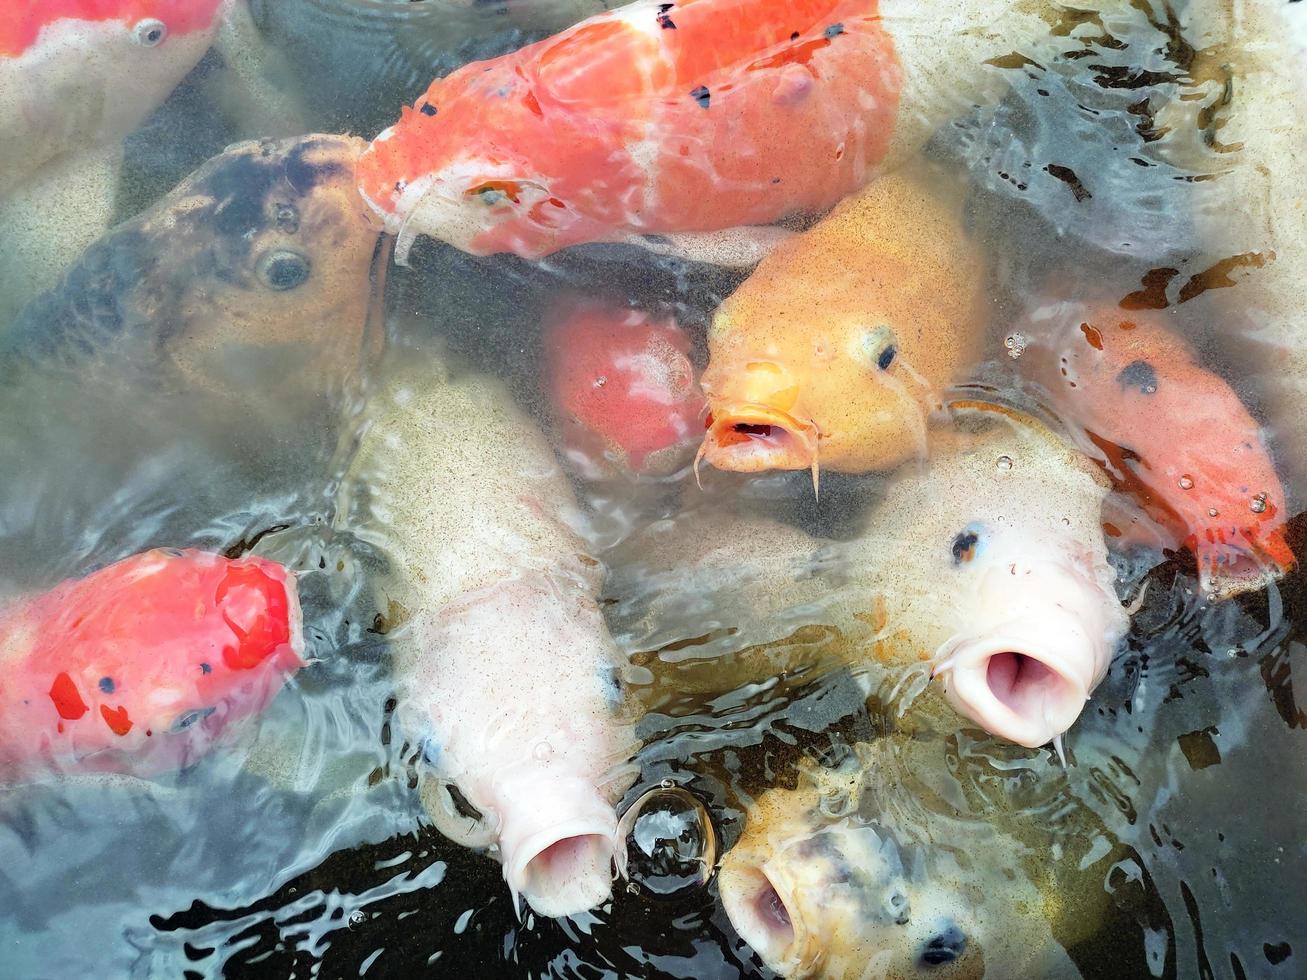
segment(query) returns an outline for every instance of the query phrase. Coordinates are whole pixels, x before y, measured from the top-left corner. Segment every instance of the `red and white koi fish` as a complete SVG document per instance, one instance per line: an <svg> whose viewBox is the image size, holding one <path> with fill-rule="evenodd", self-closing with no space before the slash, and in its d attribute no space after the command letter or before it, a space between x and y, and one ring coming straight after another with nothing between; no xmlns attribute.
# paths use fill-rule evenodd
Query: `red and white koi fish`
<svg viewBox="0 0 1307 980"><path fill-rule="evenodd" d="M589 473L601 473L608 464L636 473L668 473L687 461L698 439L705 402L689 357L691 339L672 319L657 319L646 312L597 301L568 301L552 313L546 335L551 404L569 457Z"/></svg>
<svg viewBox="0 0 1307 980"><path fill-rule="evenodd" d="M206 752L227 729L263 708L280 689L287 675L302 665L301 615L294 576L279 564L255 557L232 560L200 551L153 550L134 556L0 611L0 779L48 771L102 771L146 775L184 767Z"/></svg>
<svg viewBox="0 0 1307 980"><path fill-rule="evenodd" d="M224 10L233 0L7 0L0 12L0 136L0 197L65 153L77 153L122 139L162 102L211 46Z"/></svg>
<svg viewBox="0 0 1307 980"><path fill-rule="evenodd" d="M924 12L915 0L639 0L497 59L468 65L435 82L366 152L359 167L360 189L399 239L396 257L402 263L416 234L428 234L474 254L507 252L534 259L581 242L671 240L656 243L695 258L748 265L778 229L741 233L742 226L763 226L792 213L821 212L919 149L939 125L960 111L1003 91L1001 70L986 62L1046 39L1049 25L1039 16L1042 5L976 0Z"/></svg>
<svg viewBox="0 0 1307 980"><path fill-rule="evenodd" d="M1199 364L1187 344L1171 330L1157 311L1124 311L1113 306L1062 302L1043 305L1030 316L1024 360L1046 391L1054 411L1070 425L1079 447L1100 463L1110 475L1176 543L1195 553L1203 590L1223 595L1259 588L1276 579L1296 563L1285 537L1285 493L1262 437L1262 430L1228 382Z"/></svg>

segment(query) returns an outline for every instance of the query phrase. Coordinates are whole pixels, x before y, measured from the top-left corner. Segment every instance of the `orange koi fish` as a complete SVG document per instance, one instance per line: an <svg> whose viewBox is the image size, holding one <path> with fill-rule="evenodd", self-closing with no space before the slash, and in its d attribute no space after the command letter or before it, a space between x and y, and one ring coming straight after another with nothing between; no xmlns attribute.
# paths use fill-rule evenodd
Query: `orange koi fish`
<svg viewBox="0 0 1307 980"><path fill-rule="evenodd" d="M1042 306L1031 315L1023 363L1030 364L1057 415L1068 422L1077 441L1174 541L1195 553L1203 590L1225 596L1262 587L1294 566L1296 560L1285 538L1285 493L1262 438L1261 428L1227 381L1199 365L1191 348L1171 331L1158 313L1063 302Z"/></svg>
<svg viewBox="0 0 1307 980"><path fill-rule="evenodd" d="M377 137L358 167L361 191L399 238L396 256L402 263L416 234L428 234L474 254L508 252L535 259L584 241L630 241L650 245L649 235L671 239L655 243L689 255L728 263L758 259L757 235L739 234L739 227L765 225L791 213L823 212L883 170L919 149L938 125L957 111L1002 90L1001 73L985 62L1049 32L1037 8L998 0L968 0L956 9L923 11L915 0L639 0L495 60L467 65L434 83L392 126Z"/></svg>
<svg viewBox="0 0 1307 980"><path fill-rule="evenodd" d="M552 409L560 425L568 456L582 465L586 473L602 473L606 462L633 472L666 473L678 468L698 440L704 402L689 355L690 337L670 319L657 319L645 312L596 301L568 302L554 313L546 335Z"/></svg>
<svg viewBox="0 0 1307 980"><path fill-rule="evenodd" d="M303 665L301 617L294 577L281 565L256 557L233 560L198 551L155 550L133 556L0 612L0 779L46 769L110 771L140 776L184 767L208 750L225 730L263 708L281 688L286 675Z"/></svg>

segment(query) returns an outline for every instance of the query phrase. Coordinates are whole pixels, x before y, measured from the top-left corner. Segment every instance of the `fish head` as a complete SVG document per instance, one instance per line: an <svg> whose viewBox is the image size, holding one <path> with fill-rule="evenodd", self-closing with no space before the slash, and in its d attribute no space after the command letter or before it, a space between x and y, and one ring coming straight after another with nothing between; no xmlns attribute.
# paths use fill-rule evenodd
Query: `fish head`
<svg viewBox="0 0 1307 980"><path fill-rule="evenodd" d="M502 59L484 66L474 65L437 82L414 106L404 108L397 123L377 136L359 162L360 193L385 221L387 231L399 236L396 259L402 262L415 235L424 233L475 255L512 252L527 258L538 258L574 243L605 235L570 205L582 167L572 157L577 147L567 148L567 113L545 112L536 93L540 89Z"/></svg>
<svg viewBox="0 0 1307 980"><path fill-rule="evenodd" d="M889 467L924 452L925 422L933 394L913 364L923 366L938 378L940 371L928 365L912 334L902 335L889 317L832 318L812 309L802 321L785 318L758 324L739 322L728 304L715 319L711 341L714 354L702 381L709 406L702 458L716 468L746 472L820 467L848 473Z"/></svg>
<svg viewBox="0 0 1307 980"><path fill-rule="evenodd" d="M857 473L888 468L924 452L926 417L940 402L940 393L978 350L983 260L963 233L952 205L941 203L911 180L890 175L844 203L819 224L773 251L718 311L708 336L709 364L702 381L710 412L702 458L718 468L742 471L815 468Z"/></svg>
<svg viewBox="0 0 1307 980"><path fill-rule="evenodd" d="M919 854L903 848L885 827L854 814L832 815L827 802L810 787L801 785L797 790L769 790L750 809L745 833L724 859L717 879L723 906L737 932L756 951L769 968L786 977L969 978L984 974L985 922L974 905L941 876L931 876Z"/></svg>
<svg viewBox="0 0 1307 980"><path fill-rule="evenodd" d="M690 338L674 321L613 304L589 301L567 301L550 315L546 336L551 406L569 455L585 474L601 475L611 469L633 473L666 474L682 466L698 435L704 402L690 357Z"/></svg>
<svg viewBox="0 0 1307 980"><path fill-rule="evenodd" d="M278 141L265 140L236 144L200 168L145 218L139 228L138 247L154 263L139 286L138 306L153 305L170 331L159 343L186 379L199 388L242 391L277 390L298 383L312 389L356 366L369 337L367 326L375 284L370 274L380 242L380 225L355 191L354 167L364 142L352 137L313 135Z"/></svg>
<svg viewBox="0 0 1307 980"><path fill-rule="evenodd" d="M64 153L82 153L90 146L107 145L123 138L161 104L210 47L222 18L234 0L64 0L55 4L41 0L17 0L6 4L0 27L0 126L18 145L0 149L0 191L4 191L41 172L45 163Z"/></svg>
<svg viewBox="0 0 1307 980"><path fill-rule="evenodd" d="M893 482L868 522L867 560L887 567L883 617L888 626L911 637L911 646L933 656L934 674L954 708L990 733L1025 746L1041 746L1069 729L1104 673L1128 620L1116 595L1100 520L1107 482L1090 463L1032 420L999 410L954 407L954 429L932 439L929 464Z"/></svg>
<svg viewBox="0 0 1307 980"><path fill-rule="evenodd" d="M184 767L204 753L237 723L262 709L280 689L287 675L303 665L301 616L294 576L277 563L254 557L232 560L199 551L155 550L125 559L43 596L37 603L46 614L26 619L29 648L23 666L38 697L28 698L44 712L40 733L59 754L68 754L78 767L140 774Z"/></svg>

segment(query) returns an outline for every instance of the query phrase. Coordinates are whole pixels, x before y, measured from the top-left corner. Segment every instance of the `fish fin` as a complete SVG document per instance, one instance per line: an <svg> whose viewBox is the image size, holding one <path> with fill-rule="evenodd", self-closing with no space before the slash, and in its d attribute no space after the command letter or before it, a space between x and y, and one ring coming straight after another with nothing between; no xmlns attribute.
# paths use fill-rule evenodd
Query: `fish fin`
<svg viewBox="0 0 1307 980"><path fill-rule="evenodd" d="M1225 599L1246 593L1259 591L1276 582L1296 566L1296 559L1284 538L1281 529L1277 529L1258 541L1248 541L1245 547L1223 543L1199 546L1196 550L1200 586L1204 593L1216 599Z"/></svg>
<svg viewBox="0 0 1307 980"><path fill-rule="evenodd" d="M740 226L711 232L683 232L666 234L633 236L630 241L654 253L672 256L699 263L734 268L748 268L754 266L781 244L796 236L796 232L776 226Z"/></svg>

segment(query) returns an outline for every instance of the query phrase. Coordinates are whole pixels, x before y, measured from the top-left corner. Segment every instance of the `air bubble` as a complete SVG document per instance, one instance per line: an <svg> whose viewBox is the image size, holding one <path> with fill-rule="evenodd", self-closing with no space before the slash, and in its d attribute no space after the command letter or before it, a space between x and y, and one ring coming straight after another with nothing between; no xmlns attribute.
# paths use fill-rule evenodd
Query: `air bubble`
<svg viewBox="0 0 1307 980"><path fill-rule="evenodd" d="M1182 475L1178 482L1179 488L1186 491L1193 488L1194 482L1192 478L1188 475Z"/></svg>
<svg viewBox="0 0 1307 980"><path fill-rule="evenodd" d="M623 848L622 873L646 893L658 898L679 898L707 883L717 860L717 842L715 829L708 811L696 797L664 779L658 787L647 792L634 802L621 818L618 829Z"/></svg>
<svg viewBox="0 0 1307 980"><path fill-rule="evenodd" d="M1262 513L1266 511L1267 507L1266 493L1261 493L1254 496L1250 502L1250 508L1253 513Z"/></svg>
<svg viewBox="0 0 1307 980"><path fill-rule="evenodd" d="M1004 343L1010 357L1014 359L1018 358L1023 354L1027 344L1027 340L1023 334L1019 333L1013 333L1006 337Z"/></svg>
<svg viewBox="0 0 1307 980"><path fill-rule="evenodd" d="M538 761L547 761L552 754L552 748L548 741L541 741L534 746L533 753L533 757Z"/></svg>
<svg viewBox="0 0 1307 980"><path fill-rule="evenodd" d="M1214 518L1219 516L1219 512L1217 508L1213 507L1208 510L1209 516Z"/></svg>
<svg viewBox="0 0 1307 980"><path fill-rule="evenodd" d="M606 386L608 379L604 376L601 375L596 378L593 383L593 388L601 388Z"/></svg>
<svg viewBox="0 0 1307 980"><path fill-rule="evenodd" d="M1006 455L1001 455L997 461L997 468L1002 471L1007 471L1011 470L1013 466L1013 462L1012 458Z"/></svg>

